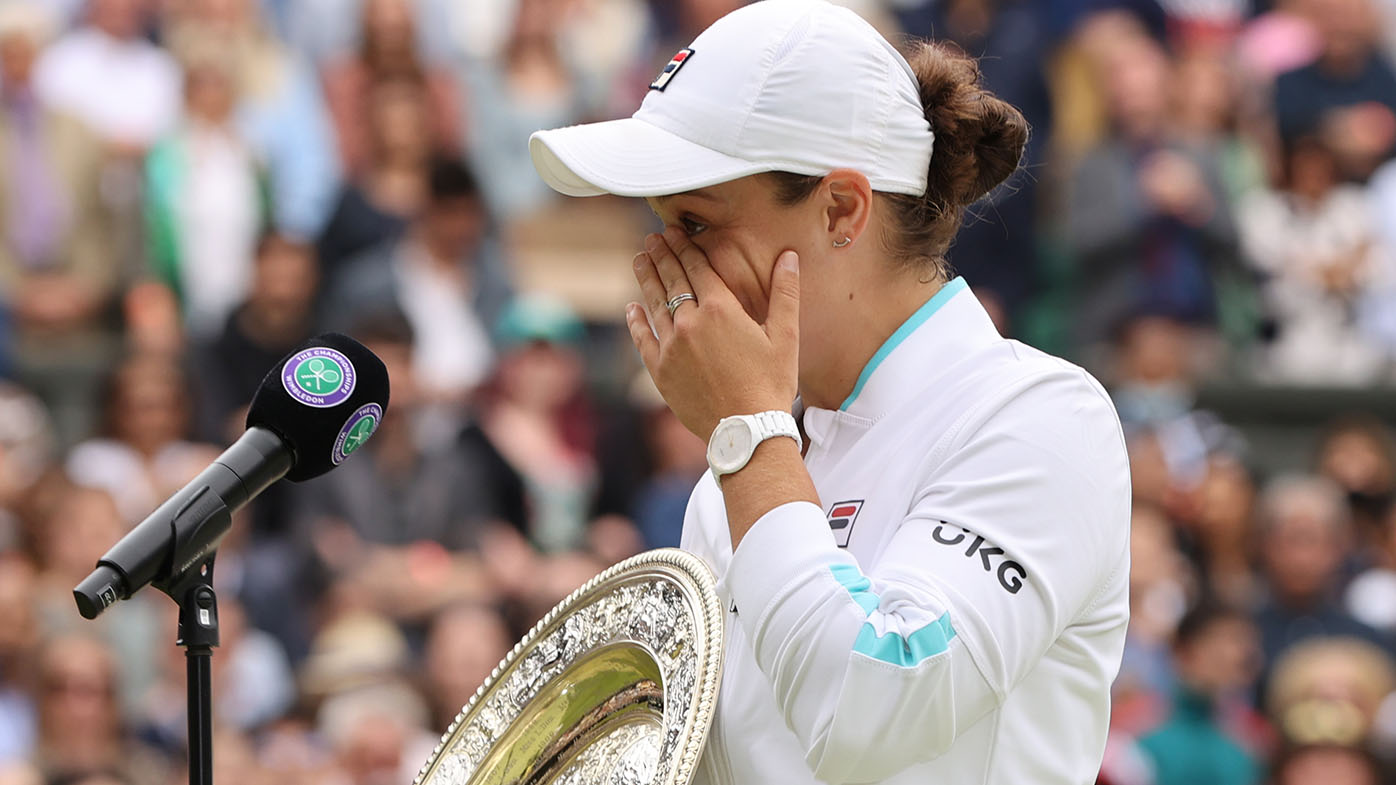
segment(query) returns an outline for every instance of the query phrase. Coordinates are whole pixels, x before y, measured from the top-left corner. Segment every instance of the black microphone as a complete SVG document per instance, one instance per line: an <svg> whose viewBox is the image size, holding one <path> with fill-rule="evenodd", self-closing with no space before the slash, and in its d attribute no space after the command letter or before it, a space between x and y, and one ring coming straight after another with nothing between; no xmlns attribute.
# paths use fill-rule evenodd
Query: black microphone
<svg viewBox="0 0 1396 785"><path fill-rule="evenodd" d="M386 367L372 352L350 337L332 333L315 337L294 351L268 373L251 403L245 433L207 468L126 535L99 560L96 569L73 590L80 614L91 620L119 600L126 599L149 583L165 589L211 556L231 525L231 514L282 477L298 482L327 473L359 448L377 430L389 401L389 381Z"/></svg>

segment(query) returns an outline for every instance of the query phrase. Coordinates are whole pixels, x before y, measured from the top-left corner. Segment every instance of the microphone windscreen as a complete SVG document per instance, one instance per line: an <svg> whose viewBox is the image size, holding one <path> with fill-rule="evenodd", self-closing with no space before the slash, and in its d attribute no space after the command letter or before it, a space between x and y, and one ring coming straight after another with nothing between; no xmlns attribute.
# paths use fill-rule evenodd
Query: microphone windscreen
<svg viewBox="0 0 1396 785"><path fill-rule="evenodd" d="M389 378L384 362L357 341L343 334L329 333L308 340L270 370L250 404L246 427L262 427L277 433L295 452L295 463L286 478L298 482L327 473L363 445L381 423L389 401Z"/></svg>

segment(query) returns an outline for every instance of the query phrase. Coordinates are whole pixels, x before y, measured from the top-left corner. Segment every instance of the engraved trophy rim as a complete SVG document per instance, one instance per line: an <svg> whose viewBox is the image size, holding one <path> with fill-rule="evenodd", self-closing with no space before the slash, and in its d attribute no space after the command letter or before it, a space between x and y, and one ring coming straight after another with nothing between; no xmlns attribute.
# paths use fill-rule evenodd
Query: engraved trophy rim
<svg viewBox="0 0 1396 785"><path fill-rule="evenodd" d="M687 649L697 674L689 691L682 731L667 771L656 772L652 785L688 785L695 772L711 727L722 670L725 639L723 627L724 619L713 573L702 559L678 548L663 548L639 553L599 573L569 595L540 619L508 652L455 717L412 783L423 785L467 727L477 723L485 706L509 684L509 678L528 654L561 627L568 618L649 575L669 579L686 596L692 611L695 645ZM658 666L658 657L641 641L625 640L654 659ZM477 771L472 771L464 781L452 785L474 784ZM523 716L522 706L505 727L509 727ZM669 709L669 684L664 684L666 714ZM615 644L615 640L593 647L597 650Z"/></svg>

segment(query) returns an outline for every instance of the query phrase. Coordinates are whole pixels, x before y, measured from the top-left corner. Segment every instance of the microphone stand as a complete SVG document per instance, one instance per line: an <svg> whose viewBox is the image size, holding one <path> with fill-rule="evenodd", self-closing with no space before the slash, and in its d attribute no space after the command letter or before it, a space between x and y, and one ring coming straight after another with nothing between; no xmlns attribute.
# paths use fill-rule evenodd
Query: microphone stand
<svg viewBox="0 0 1396 785"><path fill-rule="evenodd" d="M230 449L116 545L74 592L80 613L89 620L132 592L125 569L138 569L134 591L139 591L145 580L172 598L179 607L177 644L186 650L189 785L212 785L211 656L220 641L217 600L212 581L218 546L232 525L232 512L280 478L293 466L293 456L273 432L253 427L243 438L253 449ZM147 552L165 536L169 538L156 552L160 563L153 564ZM139 537L132 537L153 521L161 524Z"/></svg>
<svg viewBox="0 0 1396 785"><path fill-rule="evenodd" d="M217 599L212 583L218 545L231 526L231 513L226 502L205 484L181 502L172 522L171 574L150 583L174 600L179 608L176 644L186 649L187 734L189 785L213 785L211 660L214 648L220 644Z"/></svg>
<svg viewBox="0 0 1396 785"><path fill-rule="evenodd" d="M177 645L184 646L186 653L187 730L189 785L213 785L212 751L212 731L211 660L214 647L219 645L217 597L212 585L212 577L216 551L159 587L179 605Z"/></svg>

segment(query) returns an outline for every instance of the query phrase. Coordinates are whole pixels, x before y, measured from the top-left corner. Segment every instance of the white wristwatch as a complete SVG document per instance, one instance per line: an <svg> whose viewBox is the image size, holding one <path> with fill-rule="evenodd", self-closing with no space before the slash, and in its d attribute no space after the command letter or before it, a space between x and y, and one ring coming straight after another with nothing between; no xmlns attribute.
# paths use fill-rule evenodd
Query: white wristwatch
<svg viewBox="0 0 1396 785"><path fill-rule="evenodd" d="M787 436L795 440L797 446L802 442L794 417L787 411L772 410L750 415L733 416L722 419L712 433L707 450L707 459L715 478L721 480L722 476L739 471L748 463L760 443L770 438Z"/></svg>

